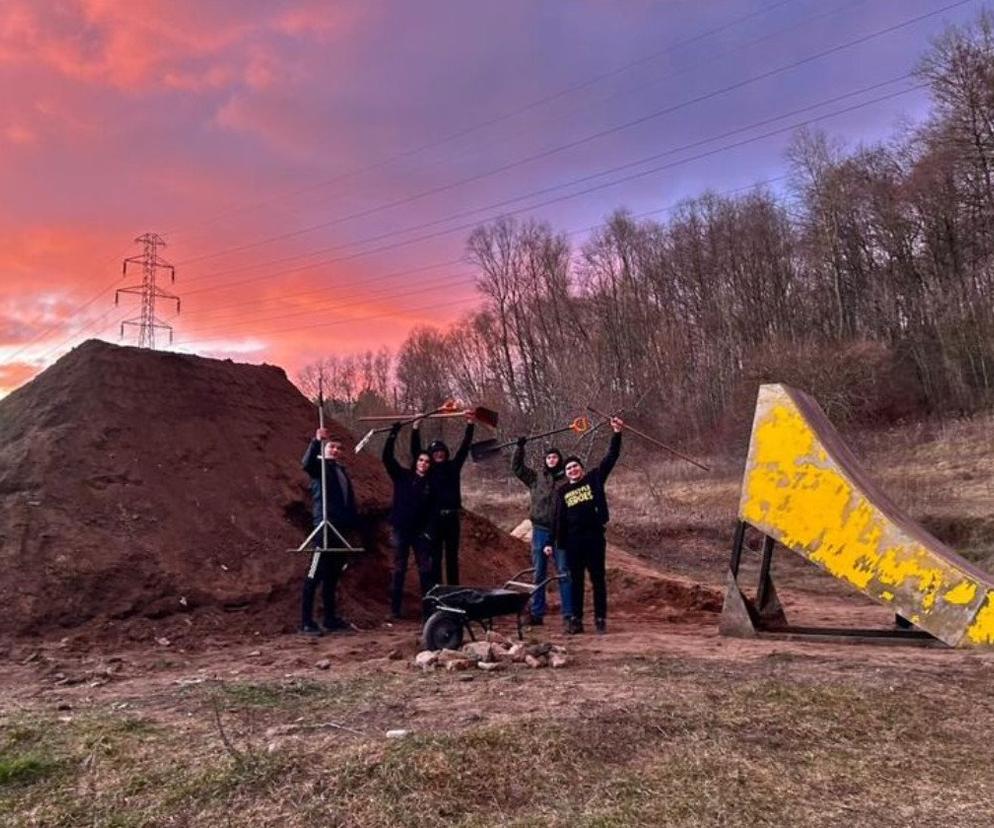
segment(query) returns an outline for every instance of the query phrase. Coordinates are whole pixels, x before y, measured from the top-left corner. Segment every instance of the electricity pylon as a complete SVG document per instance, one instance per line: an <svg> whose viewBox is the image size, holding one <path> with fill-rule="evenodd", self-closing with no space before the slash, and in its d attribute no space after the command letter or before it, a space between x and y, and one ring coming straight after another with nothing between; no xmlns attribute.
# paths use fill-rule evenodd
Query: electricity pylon
<svg viewBox="0 0 994 828"><path fill-rule="evenodd" d="M142 255L126 258L123 262L122 273L126 274L128 264L140 264L142 268L142 284L118 289L115 294L115 305L118 304L120 293L140 294L142 303L140 315L121 322L121 335L123 339L125 326L139 326L139 347L155 349L155 332L157 328L169 331L170 345L173 338L172 327L155 316L155 298L175 300L177 314L180 310L180 298L159 288L156 284L156 276L158 268L170 270L171 282L175 284L175 267L158 256L158 249L166 246L166 242L155 233L146 233L134 240L144 246Z"/></svg>

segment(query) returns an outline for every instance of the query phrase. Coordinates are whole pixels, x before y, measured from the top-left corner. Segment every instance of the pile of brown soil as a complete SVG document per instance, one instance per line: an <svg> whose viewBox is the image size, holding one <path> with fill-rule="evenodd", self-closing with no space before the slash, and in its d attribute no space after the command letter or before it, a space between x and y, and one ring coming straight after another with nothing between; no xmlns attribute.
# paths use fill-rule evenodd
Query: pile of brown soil
<svg viewBox="0 0 994 828"><path fill-rule="evenodd" d="M71 629L95 640L169 638L193 643L216 632L272 633L294 629L298 618L299 587L310 556L287 551L301 543L310 527L309 495L299 461L316 426L316 410L277 367L248 365L87 341L0 403L0 635L64 634ZM364 542L370 554L350 567L340 587L344 614L361 623L381 620L386 612L390 555L385 517L392 488L377 456L378 443L359 456L352 454L353 437L336 422L328 422L333 435L343 438L364 522ZM528 563L521 543L476 515L465 516L462 562L467 583L495 584ZM418 612L413 559L409 571L409 613Z"/></svg>

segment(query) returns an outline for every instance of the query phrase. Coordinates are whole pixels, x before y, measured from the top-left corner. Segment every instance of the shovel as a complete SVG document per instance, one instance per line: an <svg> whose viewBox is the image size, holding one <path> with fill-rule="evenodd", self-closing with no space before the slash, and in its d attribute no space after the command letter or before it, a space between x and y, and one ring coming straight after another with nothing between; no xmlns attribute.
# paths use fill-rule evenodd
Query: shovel
<svg viewBox="0 0 994 828"><path fill-rule="evenodd" d="M474 443L470 449L472 459L477 462L495 454L503 449L517 444L517 440L500 443L495 439L489 439ZM574 419L570 425L539 434L529 436L525 439L528 442L568 431L572 431L581 435L590 429L590 421L585 417L579 417Z"/></svg>
<svg viewBox="0 0 994 828"><path fill-rule="evenodd" d="M458 415L464 412L454 400L447 400L439 408L399 421L403 425L408 425L430 417L439 415L448 416ZM498 420L498 412L482 407L477 407L471 410L474 418L480 422L491 427L496 427ZM366 434L355 446L355 453L359 453L368 443L375 434L389 432L394 426L390 426L370 429Z"/></svg>

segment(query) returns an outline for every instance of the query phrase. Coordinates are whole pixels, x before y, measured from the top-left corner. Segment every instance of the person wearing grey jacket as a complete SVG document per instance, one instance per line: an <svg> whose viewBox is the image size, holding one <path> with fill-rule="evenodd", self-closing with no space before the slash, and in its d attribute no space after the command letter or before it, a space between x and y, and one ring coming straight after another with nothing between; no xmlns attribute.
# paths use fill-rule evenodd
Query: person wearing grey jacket
<svg viewBox="0 0 994 828"><path fill-rule="evenodd" d="M564 467L562 453L556 447L547 447L544 452L543 470L539 473L524 464L526 437L519 437L512 459L512 472L529 489L531 498L530 517L532 524L532 558L534 569L534 583L539 584L547 578L549 556L554 558L557 574L562 575L568 574L565 550L554 546L551 555L546 555L545 548L550 542L555 519L558 491L565 484ZM569 629L572 616L572 600L570 579L566 578L558 581L564 628ZM543 625L546 611L546 591L544 587L536 593L532 601L531 620L532 625Z"/></svg>

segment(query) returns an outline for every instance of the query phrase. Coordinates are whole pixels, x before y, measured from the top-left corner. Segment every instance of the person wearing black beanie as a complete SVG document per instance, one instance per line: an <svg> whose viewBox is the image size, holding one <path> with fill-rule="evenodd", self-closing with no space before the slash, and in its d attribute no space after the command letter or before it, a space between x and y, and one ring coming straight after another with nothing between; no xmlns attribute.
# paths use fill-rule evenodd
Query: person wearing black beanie
<svg viewBox="0 0 994 828"><path fill-rule="evenodd" d="M563 455L557 447L546 447L543 453L544 460L541 474L524 464L526 437L519 437L511 461L512 472L530 491L530 517L532 525L532 561L534 569L534 584L541 584L547 578L549 557L554 557L557 575L565 575L568 571L565 550L561 547L554 547L550 554L546 554L545 549L550 542L555 518L556 500L559 490L565 483ZM564 627L568 631L572 615L570 580L564 579L558 581ZM544 587L535 593L532 604L530 621L532 625L542 625L546 609L546 591Z"/></svg>
<svg viewBox="0 0 994 828"><path fill-rule="evenodd" d="M427 451L432 461L428 474L433 494L432 536L433 540L432 556L436 582L441 583L443 554L445 565L445 582L450 585L460 584L458 559L460 542L461 518L461 470L468 456L474 433L475 421L472 409L464 411L467 423L462 441L454 456L450 458L448 446L439 438L431 442ZM416 457L423 452L419 429L420 421L413 424L411 435L411 456Z"/></svg>
<svg viewBox="0 0 994 828"><path fill-rule="evenodd" d="M395 458L395 445L402 423L394 423L384 444L382 459L387 472L393 483L393 500L390 518L392 529L393 559L390 594L391 604L391 617L400 619L404 584L410 553L413 549L419 577L422 596L437 583L432 555L433 541L431 537L434 493L428 475L431 464L431 457L425 451L415 455L413 468L402 467Z"/></svg>
<svg viewBox="0 0 994 828"><path fill-rule="evenodd" d="M581 459L575 455L565 458L564 467L567 482L559 492L551 542L545 548L546 554L551 554L556 546L564 546L571 576L572 609L573 619L569 629L571 633L583 633L584 573L589 571L593 594L596 631L600 634L606 633L607 602L605 570L605 556L606 550L605 527L610 518L604 485L620 454L623 420L613 416L609 422L614 433L607 453L597 468L587 473Z"/></svg>

